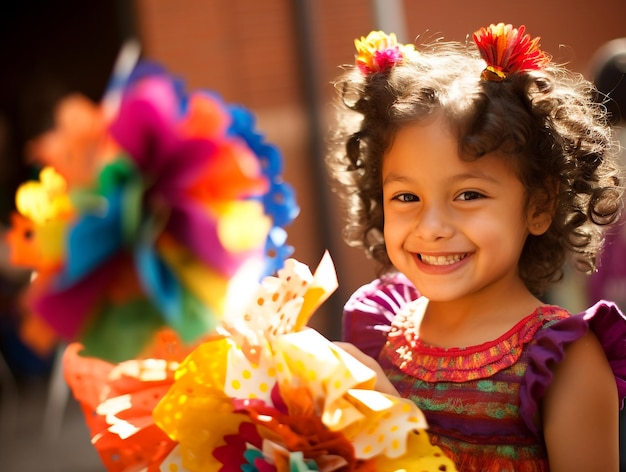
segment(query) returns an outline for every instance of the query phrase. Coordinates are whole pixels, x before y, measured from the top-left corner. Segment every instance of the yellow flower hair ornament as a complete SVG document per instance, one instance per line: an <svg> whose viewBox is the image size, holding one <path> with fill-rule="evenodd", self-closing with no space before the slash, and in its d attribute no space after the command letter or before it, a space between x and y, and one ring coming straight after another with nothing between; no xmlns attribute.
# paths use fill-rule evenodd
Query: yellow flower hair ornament
<svg viewBox="0 0 626 472"><path fill-rule="evenodd" d="M513 73L525 72L542 69L549 63L550 59L549 55L539 49L539 36L532 39L525 32L525 25L520 26L518 30L510 24L499 23L499 24L481 28L473 34L473 39L481 55L487 65L481 75L482 80L495 81L502 81Z"/></svg>
<svg viewBox="0 0 626 472"><path fill-rule="evenodd" d="M372 31L366 37L362 37L354 41L357 52L356 59L356 65L365 76L373 73L386 71L399 64L409 61L414 58L419 54L411 44L407 45L398 43L395 33L387 34L381 31Z"/></svg>

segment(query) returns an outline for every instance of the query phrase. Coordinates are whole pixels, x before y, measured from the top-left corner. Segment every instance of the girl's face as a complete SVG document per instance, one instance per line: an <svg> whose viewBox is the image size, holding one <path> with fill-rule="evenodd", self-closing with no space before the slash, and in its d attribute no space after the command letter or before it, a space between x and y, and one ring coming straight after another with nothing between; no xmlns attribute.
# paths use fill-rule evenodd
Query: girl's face
<svg viewBox="0 0 626 472"><path fill-rule="evenodd" d="M458 151L458 141L442 119L409 125L400 130L383 160L382 174L384 209L384 235L388 254L395 267L409 278L421 293L432 301L457 301L492 295L502 296L507 290L523 288L523 283L519 277L517 265L529 229L525 200L525 190L521 182L501 157L494 155L486 155L472 162L461 160Z"/></svg>

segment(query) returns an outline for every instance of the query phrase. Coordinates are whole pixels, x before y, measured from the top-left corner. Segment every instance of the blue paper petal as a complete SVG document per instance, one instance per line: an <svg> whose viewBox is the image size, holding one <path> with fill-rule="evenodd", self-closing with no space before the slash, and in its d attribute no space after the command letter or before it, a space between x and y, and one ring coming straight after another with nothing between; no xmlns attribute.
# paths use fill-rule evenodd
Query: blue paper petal
<svg viewBox="0 0 626 472"><path fill-rule="evenodd" d="M296 202L294 189L282 180L283 166L282 156L276 147L264 141L264 137L255 131L255 116L245 108L232 105L228 107L233 121L228 133L242 138L258 158L264 175L270 183L270 189L260 199L264 206L265 215L271 216L274 228L268 236L266 243L266 270L264 275L271 275L283 266L285 258L292 254L292 248L284 245L286 234L281 228L290 224L298 215L300 210Z"/></svg>
<svg viewBox="0 0 626 472"><path fill-rule="evenodd" d="M274 275L277 271L283 267L285 261L293 252L293 247L286 245L287 233L282 227L273 227L270 231L266 240L265 251L265 268L262 277Z"/></svg>
<svg viewBox="0 0 626 472"><path fill-rule="evenodd" d="M70 231L67 244L68 252L63 273L58 277L57 282L60 287L66 287L75 283L96 268L122 247L122 193L121 189L103 198L103 202L106 202L105 210L102 215L88 214L80 219Z"/></svg>
<svg viewBox="0 0 626 472"><path fill-rule="evenodd" d="M135 250L135 262L138 275L143 286L149 296L162 313L166 321L169 325L173 325L177 324L177 318L181 316L180 309L182 301L182 289L175 275L169 268L160 258L156 252L152 244L140 243Z"/></svg>
<svg viewBox="0 0 626 472"><path fill-rule="evenodd" d="M299 213L299 208L296 203L294 190L291 186L283 182L279 183L272 183L270 188L267 194L263 196L263 201L266 214L271 216L275 226L287 226L296 218Z"/></svg>

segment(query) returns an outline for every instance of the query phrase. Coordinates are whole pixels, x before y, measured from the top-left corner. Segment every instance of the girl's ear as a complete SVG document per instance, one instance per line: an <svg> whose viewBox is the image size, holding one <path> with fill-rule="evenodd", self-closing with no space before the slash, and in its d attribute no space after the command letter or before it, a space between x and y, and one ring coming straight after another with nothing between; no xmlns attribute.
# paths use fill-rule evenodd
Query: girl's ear
<svg viewBox="0 0 626 472"><path fill-rule="evenodd" d="M549 212L543 212L538 214L537 214L528 221L528 229L529 233L535 236L539 236L545 233L549 228L551 224L552 220L552 214Z"/></svg>
<svg viewBox="0 0 626 472"><path fill-rule="evenodd" d="M555 200L550 198L549 194L544 191L539 191L530 197L527 214L527 220L528 230L530 234L537 236L544 234L549 228L552 222L554 211Z"/></svg>

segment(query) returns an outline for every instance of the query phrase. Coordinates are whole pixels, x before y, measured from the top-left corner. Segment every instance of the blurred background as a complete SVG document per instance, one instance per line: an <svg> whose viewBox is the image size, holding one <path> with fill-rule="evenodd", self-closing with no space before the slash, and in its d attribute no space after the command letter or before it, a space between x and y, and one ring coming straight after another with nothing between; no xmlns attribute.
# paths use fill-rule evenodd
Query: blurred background
<svg viewBox="0 0 626 472"><path fill-rule="evenodd" d="M542 50L594 81L600 59L599 50L611 40L626 36L626 0L527 0L521 3L492 0L426 2L415 0L104 0L22 0L18 2L2 2L0 16L0 224L6 229L17 185L34 175L26 153L29 140L52 126L55 103L70 92L81 92L96 102L100 99L119 50L125 39L136 38L141 44L143 57L156 60L184 79L188 89L208 88L218 91L226 101L243 104L256 114L259 128L284 154L286 180L295 188L302 213L288 229L294 257L314 268L328 249L336 265L340 288L314 317L312 324L331 339L339 339L342 305L355 289L375 276L373 263L343 242L341 214L323 164L333 96L332 80L339 74L341 65L354 63L354 40L375 28L396 33L402 43L440 38L463 41L480 27L499 22L526 25L528 34L541 37ZM77 406L67 399L54 371L58 349L38 349L24 344L17 334L20 314L15 297L29 276L8 266L3 242L0 269L1 428L0 459L3 469L11 472L80 471L102 471ZM552 300L576 312L593 301L584 278L570 273L561 289L549 294Z"/></svg>

